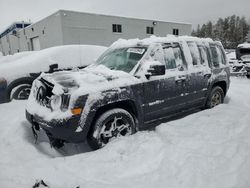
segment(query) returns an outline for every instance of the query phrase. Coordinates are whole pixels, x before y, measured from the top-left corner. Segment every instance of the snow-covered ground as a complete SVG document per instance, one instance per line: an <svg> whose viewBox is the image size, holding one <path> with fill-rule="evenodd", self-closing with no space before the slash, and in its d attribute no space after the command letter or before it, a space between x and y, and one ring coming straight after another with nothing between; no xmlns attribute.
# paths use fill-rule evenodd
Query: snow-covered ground
<svg viewBox="0 0 250 188"><path fill-rule="evenodd" d="M0 187L7 188L25 188L30 187L42 179L52 188L64 188L89 187L93 188L108 187L138 187L145 188L150 187L167 188L250 188L250 84L250 79L232 78L230 90L224 104L213 109L201 111L177 120L161 124L153 131L146 131L127 137L116 139L102 149L93 152L84 144L75 145L70 143L58 152L50 147L45 136L42 132L36 145L29 124L25 119L24 108L26 101L14 101L8 104L0 104Z"/></svg>

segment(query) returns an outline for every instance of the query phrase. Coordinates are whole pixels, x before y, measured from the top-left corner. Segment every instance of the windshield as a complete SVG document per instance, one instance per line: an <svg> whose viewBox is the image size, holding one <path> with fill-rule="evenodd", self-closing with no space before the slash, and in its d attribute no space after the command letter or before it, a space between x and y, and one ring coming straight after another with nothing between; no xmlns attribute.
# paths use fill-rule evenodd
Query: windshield
<svg viewBox="0 0 250 188"><path fill-rule="evenodd" d="M107 53L103 54L97 61L96 64L99 65L103 65L107 67L112 70L119 70L127 72L130 72L143 56L145 53L147 48L145 47L132 47L128 48L124 48L116 49Z"/></svg>

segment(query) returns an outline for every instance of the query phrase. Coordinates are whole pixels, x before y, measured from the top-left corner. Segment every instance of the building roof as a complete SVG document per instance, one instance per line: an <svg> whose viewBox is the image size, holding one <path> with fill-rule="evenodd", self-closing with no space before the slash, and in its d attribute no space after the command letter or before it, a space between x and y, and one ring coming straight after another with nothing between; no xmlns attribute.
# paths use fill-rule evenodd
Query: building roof
<svg viewBox="0 0 250 188"><path fill-rule="evenodd" d="M15 22L8 27L1 33L0 34L0 38L1 38L11 32L18 28L24 28L30 25L32 23L22 22Z"/></svg>
<svg viewBox="0 0 250 188"><path fill-rule="evenodd" d="M150 21L162 22L167 23L173 23L178 24L189 25L193 25L190 23L184 22L168 21L159 19L145 18L132 17L128 16L121 16L117 15L113 14L115 15L104 14L100 14L92 12L83 12L71 10L61 9L56 12L56 13L59 12L71 12L80 14L84 14L95 15L100 16L115 17L129 19L143 20Z"/></svg>

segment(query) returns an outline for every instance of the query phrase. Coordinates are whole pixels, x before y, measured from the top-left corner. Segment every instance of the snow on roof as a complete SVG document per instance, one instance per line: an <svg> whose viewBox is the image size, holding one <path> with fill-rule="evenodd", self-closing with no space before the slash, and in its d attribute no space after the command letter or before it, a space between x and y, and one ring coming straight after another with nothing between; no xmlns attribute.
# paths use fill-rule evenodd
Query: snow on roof
<svg viewBox="0 0 250 188"><path fill-rule="evenodd" d="M240 44L236 47L241 48L250 48L250 43L242 43L244 44Z"/></svg>
<svg viewBox="0 0 250 188"><path fill-rule="evenodd" d="M151 37L147 38L141 40L137 38L135 39L127 39L129 40L124 39L120 39L115 42L111 45L111 48L119 48L135 46L140 45L145 46L149 46L150 44L157 43L169 43L183 41L183 40L186 41L205 42L212 42L214 41L210 38L201 38L189 36L180 36L180 37L173 35L168 35L165 37L159 37L152 35Z"/></svg>

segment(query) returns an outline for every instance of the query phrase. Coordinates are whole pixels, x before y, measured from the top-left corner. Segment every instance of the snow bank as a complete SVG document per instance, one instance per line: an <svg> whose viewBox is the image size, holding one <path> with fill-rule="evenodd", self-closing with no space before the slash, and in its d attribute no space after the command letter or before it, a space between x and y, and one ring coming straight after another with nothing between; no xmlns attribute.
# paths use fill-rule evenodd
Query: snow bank
<svg viewBox="0 0 250 188"><path fill-rule="evenodd" d="M199 112L180 119L159 125L155 131L146 131L127 137L116 139L101 150L85 153L80 153L89 149L82 145L66 145L63 149L58 151L51 149L42 131L39 136L38 144L34 144L34 140L29 125L24 116L25 101L17 101L0 105L1 123L0 139L1 158L0 163L0 187L8 188L17 187L22 188L31 187L38 180L43 179L51 188L86 187L98 188L103 187L115 188L119 187L164 188L168 187L175 188L213 188L217 187L236 188L243 188L250 187L250 129L249 122L250 100L249 96L250 90L250 80L245 79L233 78L229 92L224 104L212 109ZM81 154L69 156L77 153Z"/></svg>
<svg viewBox="0 0 250 188"><path fill-rule="evenodd" d="M25 54L17 55L11 59L15 59L15 60L5 63L0 64L0 77L3 77L7 79L7 81L12 80L16 78L28 76L30 72L31 73L36 73L50 70L49 69L49 65L54 64L58 64L58 69L69 68L74 67L85 66L90 64L102 54L107 48L102 46L84 45L68 45L64 46L59 46L45 49L40 51L32 52L26 52L29 54L23 55Z"/></svg>
<svg viewBox="0 0 250 188"><path fill-rule="evenodd" d="M13 54L14 55L9 55L3 56L1 57L0 55L0 65L4 63L9 63L9 62L18 60L29 55L36 53L38 51L24 51L26 52L21 52Z"/></svg>

